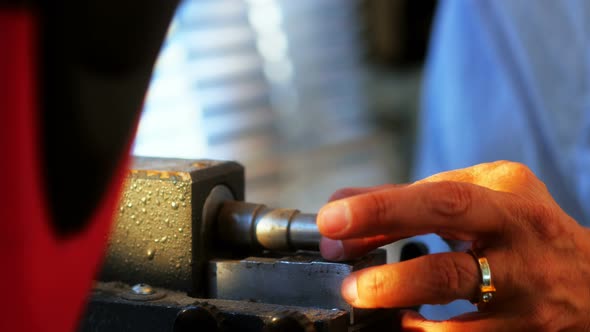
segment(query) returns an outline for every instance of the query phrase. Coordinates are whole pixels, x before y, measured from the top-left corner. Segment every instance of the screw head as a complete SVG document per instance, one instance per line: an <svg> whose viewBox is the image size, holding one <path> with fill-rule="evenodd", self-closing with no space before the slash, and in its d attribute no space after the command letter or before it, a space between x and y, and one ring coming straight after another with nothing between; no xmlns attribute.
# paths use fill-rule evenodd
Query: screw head
<svg viewBox="0 0 590 332"><path fill-rule="evenodd" d="M287 310L280 313L271 318L271 320L267 322L262 332L317 332L312 322L303 314L299 312L295 311L291 311Z"/></svg>
<svg viewBox="0 0 590 332"><path fill-rule="evenodd" d="M156 291L149 285L144 283L140 283L133 286L132 286L131 290L133 294L140 295L152 295L156 293Z"/></svg>
<svg viewBox="0 0 590 332"><path fill-rule="evenodd" d="M173 332L186 332L199 331L214 332L225 331L223 318L216 307L207 303L196 303L187 307L186 307L178 313L173 326Z"/></svg>
<svg viewBox="0 0 590 332"><path fill-rule="evenodd" d="M135 285L130 288L127 288L127 291L123 292L120 296L125 299L135 301L151 301L160 299L166 296L166 292L162 291L158 291L148 284L140 283Z"/></svg>

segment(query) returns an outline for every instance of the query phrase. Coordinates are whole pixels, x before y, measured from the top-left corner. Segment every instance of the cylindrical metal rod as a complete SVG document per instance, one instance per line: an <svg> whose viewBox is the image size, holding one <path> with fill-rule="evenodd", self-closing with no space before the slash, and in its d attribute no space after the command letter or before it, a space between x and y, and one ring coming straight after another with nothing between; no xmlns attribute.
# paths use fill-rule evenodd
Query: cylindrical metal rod
<svg viewBox="0 0 590 332"><path fill-rule="evenodd" d="M321 236L316 225L317 214L310 214L298 213L292 220L289 233L290 235L290 241L296 248L319 250L319 243Z"/></svg>
<svg viewBox="0 0 590 332"><path fill-rule="evenodd" d="M317 228L315 214L305 214L293 209L269 209L264 205L233 201L225 201L217 217L218 235L223 242L238 247L261 248L278 251L313 250L319 250L319 243L321 236Z"/></svg>

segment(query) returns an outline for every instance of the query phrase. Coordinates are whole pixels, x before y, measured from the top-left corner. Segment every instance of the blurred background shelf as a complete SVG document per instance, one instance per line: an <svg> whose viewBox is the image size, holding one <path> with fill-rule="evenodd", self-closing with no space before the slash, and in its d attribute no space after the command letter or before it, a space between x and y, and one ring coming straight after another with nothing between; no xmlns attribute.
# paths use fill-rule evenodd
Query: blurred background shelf
<svg viewBox="0 0 590 332"><path fill-rule="evenodd" d="M296 207L306 211L317 211L334 191L342 187L406 182L410 177L415 121L417 114L422 67L435 1L367 0L184 0L178 9L154 72L134 148L136 155L237 160L246 167L247 199L275 206Z"/></svg>

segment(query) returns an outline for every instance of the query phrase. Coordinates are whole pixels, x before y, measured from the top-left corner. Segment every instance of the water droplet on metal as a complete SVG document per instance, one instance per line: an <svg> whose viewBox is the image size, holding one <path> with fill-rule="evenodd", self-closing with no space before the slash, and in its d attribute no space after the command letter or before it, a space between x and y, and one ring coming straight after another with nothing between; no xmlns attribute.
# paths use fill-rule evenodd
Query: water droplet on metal
<svg viewBox="0 0 590 332"><path fill-rule="evenodd" d="M156 250L151 248L148 248L146 252L146 253L148 260L152 260L154 258Z"/></svg>

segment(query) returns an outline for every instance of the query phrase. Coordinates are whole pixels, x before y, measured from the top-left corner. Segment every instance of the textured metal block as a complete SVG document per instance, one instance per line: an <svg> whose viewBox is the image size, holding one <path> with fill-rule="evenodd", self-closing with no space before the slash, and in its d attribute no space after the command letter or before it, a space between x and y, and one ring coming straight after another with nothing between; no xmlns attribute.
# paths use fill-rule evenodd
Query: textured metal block
<svg viewBox="0 0 590 332"><path fill-rule="evenodd" d="M352 308L341 296L340 288L344 278L354 271L367 267L384 264L386 260L385 250L377 250L360 259L350 262L331 262L323 260L318 254L304 253L299 255L276 258L252 257L241 260L228 260L218 259L210 261L209 292L209 297L214 298L299 306L330 309L335 308L342 309L350 312L353 318L357 320L369 311Z"/></svg>
<svg viewBox="0 0 590 332"><path fill-rule="evenodd" d="M234 199L243 201L244 189L244 168L237 163L202 160L199 161L176 159L137 158L127 178L117 215L114 229L109 241L109 249L100 279L104 281L121 281L133 284L143 282L156 286L185 291L196 296L205 293L206 284L204 279L206 274L207 262L211 257L214 237L214 225L208 225L203 222L203 206L212 189L219 185L224 186Z"/></svg>
<svg viewBox="0 0 590 332"><path fill-rule="evenodd" d="M216 307L219 313L217 319L223 320L224 332L258 332L265 331L265 327L274 318L285 312L291 312L304 315L313 325L316 332L345 332L358 329L349 329L347 312L342 310L331 310L281 305L276 305L226 300L192 298L181 292L157 288L157 292L162 293L163 297L153 301L135 301L124 298L130 289L129 285L116 282L97 283L86 314L82 322L80 330L86 332L116 332L120 331L133 332L160 332L173 331L173 327L180 311L196 303L205 303ZM378 320L374 320L366 331L391 331L391 324L384 324ZM196 322L194 331L208 331ZM376 329L382 325L387 329Z"/></svg>

